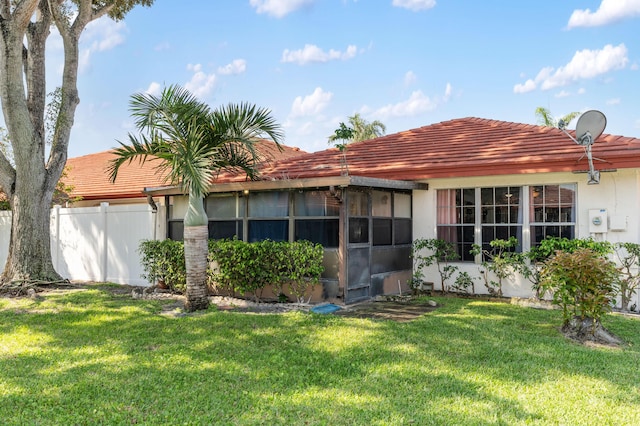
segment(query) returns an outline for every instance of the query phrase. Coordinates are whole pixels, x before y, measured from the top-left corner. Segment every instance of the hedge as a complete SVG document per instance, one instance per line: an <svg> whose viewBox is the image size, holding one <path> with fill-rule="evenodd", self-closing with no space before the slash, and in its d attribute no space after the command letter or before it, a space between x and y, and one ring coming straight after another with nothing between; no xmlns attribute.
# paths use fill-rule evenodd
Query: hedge
<svg viewBox="0 0 640 426"><path fill-rule="evenodd" d="M286 242L263 241L250 243L234 240L209 240L209 268L207 272L209 288L217 292L223 291L233 295L242 295L253 294L259 299L265 287L271 285L275 295L284 298L291 297L301 302L309 288L319 283L320 277L323 270L323 246L306 241ZM172 291L184 292L186 284L186 274L184 262L184 247L182 242L169 240L143 240L139 249L142 259L142 265L145 272L142 277L152 282L162 280ZM285 295L285 287L289 293Z"/></svg>

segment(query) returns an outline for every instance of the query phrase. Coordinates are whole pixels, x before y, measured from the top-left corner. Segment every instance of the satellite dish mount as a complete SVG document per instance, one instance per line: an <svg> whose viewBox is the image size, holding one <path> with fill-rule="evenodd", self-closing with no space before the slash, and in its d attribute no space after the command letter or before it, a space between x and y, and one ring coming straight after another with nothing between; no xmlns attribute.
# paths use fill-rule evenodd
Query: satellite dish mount
<svg viewBox="0 0 640 426"><path fill-rule="evenodd" d="M600 172L595 169L593 164L592 147L594 143L603 132L606 126L606 117L602 112L595 110L589 110L581 115L577 123L575 133L576 137L571 136L566 130L566 123L562 120L559 121L558 128L573 140L577 144L584 147L586 156L589 164L588 179L588 184L599 184L600 180Z"/></svg>

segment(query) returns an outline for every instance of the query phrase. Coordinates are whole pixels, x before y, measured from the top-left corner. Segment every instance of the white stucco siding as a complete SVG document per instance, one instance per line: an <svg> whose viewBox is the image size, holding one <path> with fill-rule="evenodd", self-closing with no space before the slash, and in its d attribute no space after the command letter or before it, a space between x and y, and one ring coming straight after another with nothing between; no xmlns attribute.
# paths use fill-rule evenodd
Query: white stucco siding
<svg viewBox="0 0 640 426"><path fill-rule="evenodd" d="M549 173L463 178L432 179L424 181L430 185L427 191L413 191L413 238L436 238L436 194L438 189L536 185L573 183L577 184L576 205L576 238L593 237L597 240L609 241L613 243L622 242L640 243L640 170L631 169L612 172L602 172L599 185L587 185L587 173ZM502 288L506 296L532 297L531 284L520 277L512 280ZM589 209L607 209L607 232L594 234L590 232ZM476 277L480 277L478 264L458 262L456 266ZM434 281L436 290L442 287L435 267L426 272L430 280ZM475 292L480 293L488 293L481 279L475 282ZM623 230L610 230L611 223L625 225ZM527 230L523 230L523 240L528 238Z"/></svg>
<svg viewBox="0 0 640 426"><path fill-rule="evenodd" d="M602 172L599 185L587 185L587 175L580 173L555 173L528 175L511 175L487 177L436 179L424 181L429 184L429 191L414 191L413 204L414 227L413 232L414 238L436 238L436 194L438 189L533 185L577 183L577 204L576 233L578 238L585 238L592 235L589 231L589 209L607 209L608 224L613 220L626 222L626 229L619 231L610 230L604 235L594 235L612 242L633 242L640 243L639 219L640 215L640 170L633 169L614 172Z"/></svg>

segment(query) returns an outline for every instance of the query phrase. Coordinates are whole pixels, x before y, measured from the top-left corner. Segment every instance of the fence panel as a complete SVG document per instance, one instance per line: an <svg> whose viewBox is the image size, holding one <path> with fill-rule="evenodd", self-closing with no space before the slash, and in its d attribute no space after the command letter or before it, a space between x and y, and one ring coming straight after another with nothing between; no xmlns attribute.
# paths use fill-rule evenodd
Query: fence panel
<svg viewBox="0 0 640 426"><path fill-rule="evenodd" d="M11 230L12 216L10 211L0 211L0 272L4 269L4 265L5 265L8 254L9 242Z"/></svg>
<svg viewBox="0 0 640 426"><path fill-rule="evenodd" d="M64 278L82 281L106 281L123 284L140 285L150 284L140 276L143 271L140 265L140 257L137 249L141 240L155 238L154 228L158 225L156 214L147 204L111 206L103 202L100 207L68 208L54 207L51 211L51 248L54 267ZM3 270L8 252L11 221L11 212L0 212L0 272Z"/></svg>

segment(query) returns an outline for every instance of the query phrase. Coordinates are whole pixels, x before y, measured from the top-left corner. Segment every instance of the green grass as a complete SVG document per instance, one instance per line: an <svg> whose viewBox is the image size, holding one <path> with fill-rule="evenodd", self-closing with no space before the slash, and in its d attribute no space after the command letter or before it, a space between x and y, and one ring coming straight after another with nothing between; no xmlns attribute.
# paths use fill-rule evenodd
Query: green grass
<svg viewBox="0 0 640 426"><path fill-rule="evenodd" d="M408 424L477 425L561 424L568 425L640 425L640 319L607 315L603 324L629 343L621 348L586 347L567 341L559 334L560 312L535 310L500 303L454 298L437 299L444 306L408 324L295 312L286 314L258 315L210 310L204 313L175 318L160 315L161 302L134 300L97 289L61 295L51 295L41 300L0 299L0 423L7 425L221 424L392 425Z"/></svg>

